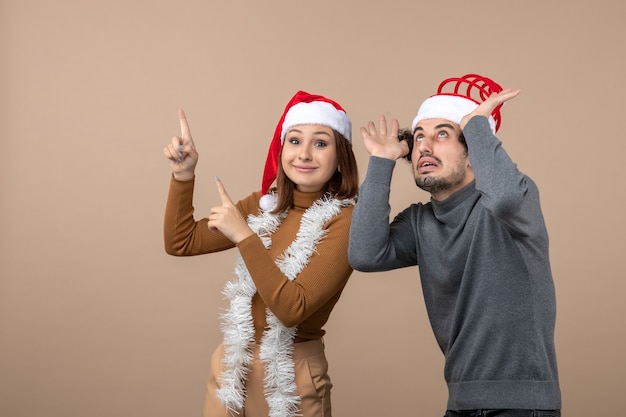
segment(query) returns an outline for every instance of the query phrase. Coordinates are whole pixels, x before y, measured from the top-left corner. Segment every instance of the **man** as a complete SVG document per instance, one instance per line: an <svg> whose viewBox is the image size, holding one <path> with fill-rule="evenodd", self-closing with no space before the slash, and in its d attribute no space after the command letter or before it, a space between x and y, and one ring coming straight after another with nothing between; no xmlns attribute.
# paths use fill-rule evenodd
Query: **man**
<svg viewBox="0 0 626 417"><path fill-rule="evenodd" d="M555 295L549 260L548 235L541 210L538 189L532 180L517 169L495 136L501 120L500 111L502 104L518 95L520 90L504 89L488 78L471 74L441 82L437 93L423 102L412 124L410 144L398 139L399 123L394 118L390 134L384 116L380 116L378 129L372 121L360 129L371 158L353 215L348 259L355 269L363 271L382 271L417 265L432 329L445 358L444 374L449 392L446 416L560 416L561 402L554 343ZM397 160L404 157L411 161L416 185L430 193L430 202L413 204L399 213L389 225L389 197L392 172ZM453 92L443 92L449 86L454 86ZM475 90L481 94L479 99L473 98Z"/></svg>

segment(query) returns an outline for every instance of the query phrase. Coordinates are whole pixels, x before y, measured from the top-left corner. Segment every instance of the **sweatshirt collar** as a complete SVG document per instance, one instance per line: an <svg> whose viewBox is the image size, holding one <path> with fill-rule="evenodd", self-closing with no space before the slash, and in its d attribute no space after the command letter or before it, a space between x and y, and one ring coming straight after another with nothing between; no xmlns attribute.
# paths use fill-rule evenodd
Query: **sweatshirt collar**
<svg viewBox="0 0 626 417"><path fill-rule="evenodd" d="M305 209L311 206L313 202L320 198L324 193L324 191L312 192L301 192L294 188L293 195L293 208L300 208Z"/></svg>
<svg viewBox="0 0 626 417"><path fill-rule="evenodd" d="M476 192L475 180L470 183L456 192L446 199L442 201L433 200L431 197L431 201L430 199L434 211L436 215L443 214L459 206Z"/></svg>

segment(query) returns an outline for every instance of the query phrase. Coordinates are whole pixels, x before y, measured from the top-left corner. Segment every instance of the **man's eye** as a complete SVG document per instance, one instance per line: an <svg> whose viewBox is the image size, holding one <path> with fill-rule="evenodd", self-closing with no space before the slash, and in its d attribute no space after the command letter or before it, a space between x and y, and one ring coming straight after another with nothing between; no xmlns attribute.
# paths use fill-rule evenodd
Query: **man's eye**
<svg viewBox="0 0 626 417"><path fill-rule="evenodd" d="M415 137L415 141L417 142L419 142L423 141L423 135L418 135Z"/></svg>

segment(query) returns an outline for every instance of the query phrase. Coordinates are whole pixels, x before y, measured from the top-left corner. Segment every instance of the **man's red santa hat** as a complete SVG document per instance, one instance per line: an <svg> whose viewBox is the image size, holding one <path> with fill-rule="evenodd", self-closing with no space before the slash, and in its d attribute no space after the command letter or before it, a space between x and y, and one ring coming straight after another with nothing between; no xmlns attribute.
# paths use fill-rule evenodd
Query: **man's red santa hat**
<svg viewBox="0 0 626 417"><path fill-rule="evenodd" d="M421 120L439 118L446 119L459 124L464 116L469 114L491 95L502 91L502 87L491 79L477 74L467 74L458 78L448 78L440 83L436 93L424 101L420 107L417 114L412 123L411 131L414 132L417 125ZM500 110L502 105L498 105L493 111L489 119L489 123L494 134L499 128L501 120Z"/></svg>
<svg viewBox="0 0 626 417"><path fill-rule="evenodd" d="M291 127L302 124L315 124L327 126L340 133L347 141L351 142L352 127L351 122L343 108L336 102L323 96L311 94L304 91L298 91L287 104L275 130L268 152L262 182L262 193L266 194L276 177L280 152L286 134Z"/></svg>

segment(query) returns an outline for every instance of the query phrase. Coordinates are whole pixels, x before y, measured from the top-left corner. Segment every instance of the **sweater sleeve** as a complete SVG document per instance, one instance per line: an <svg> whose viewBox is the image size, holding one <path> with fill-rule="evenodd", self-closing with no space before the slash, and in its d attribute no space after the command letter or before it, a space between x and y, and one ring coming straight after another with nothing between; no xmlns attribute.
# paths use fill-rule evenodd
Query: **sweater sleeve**
<svg viewBox="0 0 626 417"><path fill-rule="evenodd" d="M503 148L502 143L492 132L485 116L475 116L465 125L464 134L467 142L470 161L476 178L476 189L482 194L482 201L486 209L512 232L518 235L527 236L533 233L533 229L537 226L537 220L542 218L540 206L538 189L533 181L518 170L517 166L511 159Z"/></svg>
<svg viewBox="0 0 626 417"><path fill-rule="evenodd" d="M389 224L390 212L389 198L391 178L396 162L388 159L371 156L365 180L360 188L359 197L354 210L349 243L349 261L353 268L364 272L383 271L410 266L417 264L416 253L415 227L410 223L409 208L395 218L393 222Z"/></svg>
<svg viewBox="0 0 626 417"><path fill-rule="evenodd" d="M344 207L341 212L327 223L326 227L328 231L315 250L308 263L294 281L290 281L281 271L257 235L252 235L240 242L238 248L256 286L259 295L265 304L286 327L293 327L305 320L343 290L352 271L347 259L347 249L352 207Z"/></svg>
<svg viewBox="0 0 626 417"><path fill-rule="evenodd" d="M164 218L164 244L166 253L177 256L190 256L215 252L234 247L234 244L219 232L211 232L207 227L208 219L204 218L197 221L194 218L193 196L194 180L186 181L178 181L171 177Z"/></svg>

